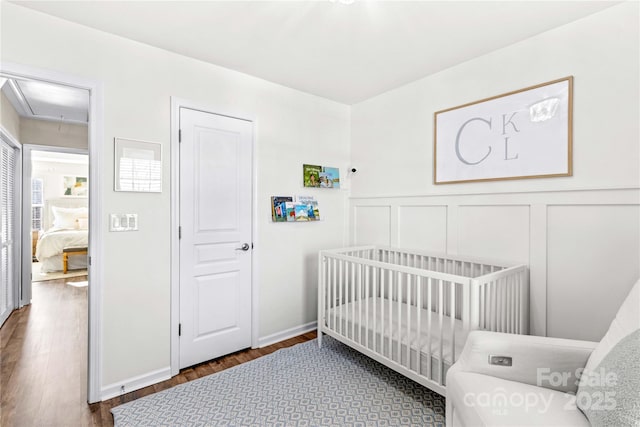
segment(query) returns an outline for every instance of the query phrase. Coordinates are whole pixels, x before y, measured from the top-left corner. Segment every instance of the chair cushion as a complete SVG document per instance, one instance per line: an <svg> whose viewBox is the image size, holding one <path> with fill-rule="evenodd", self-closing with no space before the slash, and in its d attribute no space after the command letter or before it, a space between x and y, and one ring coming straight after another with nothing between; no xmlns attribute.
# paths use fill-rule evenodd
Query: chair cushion
<svg viewBox="0 0 640 427"><path fill-rule="evenodd" d="M576 407L574 395L537 386L497 378L481 374L457 371L449 374L447 388L447 404L453 405L453 414L454 420L458 420L459 425L470 426L590 426L589 422L580 410Z"/></svg>
<svg viewBox="0 0 640 427"><path fill-rule="evenodd" d="M630 334L615 345L598 366L595 371L582 377L577 394L577 405L585 414L593 426L631 426L640 424L640 328Z"/></svg>
<svg viewBox="0 0 640 427"><path fill-rule="evenodd" d="M585 367L585 373L591 372L598 366L613 347L621 340L640 327L640 280L638 280L623 303L606 334L592 353Z"/></svg>

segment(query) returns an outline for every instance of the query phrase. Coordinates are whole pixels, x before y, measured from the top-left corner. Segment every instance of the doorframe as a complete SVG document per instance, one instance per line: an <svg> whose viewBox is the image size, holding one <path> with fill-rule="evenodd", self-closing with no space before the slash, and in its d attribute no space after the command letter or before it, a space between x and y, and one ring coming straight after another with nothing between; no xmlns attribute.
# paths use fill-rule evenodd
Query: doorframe
<svg viewBox="0 0 640 427"><path fill-rule="evenodd" d="M22 193L22 220L21 232L22 254L21 258L22 266L22 280L19 307L30 304L32 296L32 258L31 233L25 231L30 230L29 226L31 217L31 180L33 171L32 168L32 151L39 151L89 155L88 149L72 148L53 146L47 146L31 144L23 144L21 181Z"/></svg>
<svg viewBox="0 0 640 427"><path fill-rule="evenodd" d="M252 122L252 221L251 230L253 246L251 268L251 347L256 349L259 345L258 316L258 292L259 286L257 273L259 249L257 229L257 190L258 186L257 173L257 116L210 105L171 96L171 136L170 140L171 174L171 267L170 338L170 354L171 376L179 374L179 346L178 325L180 318L180 302L179 298L180 272L180 261L178 228L180 224L179 173L179 136L180 108L186 108L203 112Z"/></svg>
<svg viewBox="0 0 640 427"><path fill-rule="evenodd" d="M102 236L102 171L104 124L103 93L103 86L102 82L66 73L8 62L0 62L0 73L12 77L35 80L65 85L88 90L90 94L89 105L88 143L89 163L89 212L90 218L88 251L89 255L88 277L90 284L88 293L87 392L87 399L90 404L101 400L102 369L102 286L103 270L102 263L103 259ZM21 234L23 234L25 224L21 224Z"/></svg>

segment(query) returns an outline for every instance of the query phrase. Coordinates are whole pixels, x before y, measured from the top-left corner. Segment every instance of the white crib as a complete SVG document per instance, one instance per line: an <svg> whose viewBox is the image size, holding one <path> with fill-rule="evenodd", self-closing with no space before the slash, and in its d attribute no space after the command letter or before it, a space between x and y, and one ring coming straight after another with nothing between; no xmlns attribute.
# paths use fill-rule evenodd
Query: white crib
<svg viewBox="0 0 640 427"><path fill-rule="evenodd" d="M477 329L520 334L528 334L529 281L528 268L524 265L507 266L503 263L488 262L446 255L436 255L418 251L375 246L320 251L319 258L318 312L318 342L322 345L322 335L327 334L444 396L446 372L461 353L469 331Z"/></svg>

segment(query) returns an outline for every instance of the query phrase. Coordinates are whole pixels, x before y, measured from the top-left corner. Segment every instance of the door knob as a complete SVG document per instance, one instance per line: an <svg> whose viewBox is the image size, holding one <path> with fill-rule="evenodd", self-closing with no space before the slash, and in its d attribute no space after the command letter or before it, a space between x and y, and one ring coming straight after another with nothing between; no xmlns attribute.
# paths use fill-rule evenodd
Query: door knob
<svg viewBox="0 0 640 427"><path fill-rule="evenodd" d="M251 246L247 243L244 243L242 246L242 247L234 249L237 250L248 251L250 247Z"/></svg>

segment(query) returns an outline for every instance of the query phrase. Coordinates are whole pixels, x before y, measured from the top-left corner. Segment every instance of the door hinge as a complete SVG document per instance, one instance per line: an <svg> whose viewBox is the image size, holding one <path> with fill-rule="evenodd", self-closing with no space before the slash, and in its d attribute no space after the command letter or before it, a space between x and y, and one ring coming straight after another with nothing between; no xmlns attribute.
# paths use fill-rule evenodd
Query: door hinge
<svg viewBox="0 0 640 427"><path fill-rule="evenodd" d="M179 138L179 143L181 143L182 137L181 129L179 129L178 136L179 136L178 140Z"/></svg>
<svg viewBox="0 0 640 427"><path fill-rule="evenodd" d="M178 236L180 240L182 236L182 230L181 226L179 226L178 231Z"/></svg>
<svg viewBox="0 0 640 427"><path fill-rule="evenodd" d="M92 258L90 255L88 258L88 265L91 266L92 264Z"/></svg>
<svg viewBox="0 0 640 427"><path fill-rule="evenodd" d="M181 336L181 323L179 323L178 331L178 335Z"/></svg>

